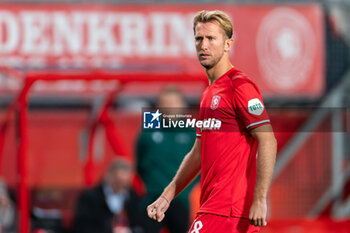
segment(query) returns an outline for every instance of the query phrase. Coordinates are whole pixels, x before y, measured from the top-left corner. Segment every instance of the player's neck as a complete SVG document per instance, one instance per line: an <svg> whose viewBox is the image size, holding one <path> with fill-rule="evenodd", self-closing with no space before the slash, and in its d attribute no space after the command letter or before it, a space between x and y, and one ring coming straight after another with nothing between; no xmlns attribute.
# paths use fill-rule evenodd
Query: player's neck
<svg viewBox="0 0 350 233"><path fill-rule="evenodd" d="M233 68L233 65L228 60L225 62L216 64L215 66L211 68L206 70L207 76L209 81L209 85L211 85L219 78L231 69Z"/></svg>

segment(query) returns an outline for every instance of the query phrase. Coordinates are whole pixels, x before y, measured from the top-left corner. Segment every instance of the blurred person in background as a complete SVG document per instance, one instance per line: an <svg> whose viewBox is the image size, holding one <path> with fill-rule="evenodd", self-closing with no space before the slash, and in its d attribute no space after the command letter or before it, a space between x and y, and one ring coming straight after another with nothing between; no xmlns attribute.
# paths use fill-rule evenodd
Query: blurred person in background
<svg viewBox="0 0 350 233"><path fill-rule="evenodd" d="M203 121L214 118L221 122L218 131L213 128L197 127L196 140L192 149L185 157L173 179L156 200L147 207L148 217L160 222L168 215L167 208L171 209L173 199L201 172L201 193L200 208L189 232L194 233L258 232L260 226L266 226L267 206L267 193L271 182L276 155L277 146L273 131L258 87L249 77L232 65L229 59L229 53L233 43L233 23L227 14L221 11L201 11L196 14L193 21L193 26L197 56L201 65L205 68L209 84L202 96L200 106L199 120ZM155 165L153 169L158 170L163 168Z"/></svg>
<svg viewBox="0 0 350 233"><path fill-rule="evenodd" d="M191 149L194 142L195 133L192 129L171 129L155 131L151 131L143 130L139 137L137 145L137 171L145 184L147 193L144 199L142 208L144 212L147 205L161 194L165 186L170 182L182 160L186 152ZM147 217L146 212L144 215L144 228L147 233L159 233L162 227L166 226L171 233L182 233L187 232L189 223L189 194L192 187L188 187L173 201L171 206L168 210L167 215L163 223L158 223L153 221ZM184 114L184 109L186 106L185 100L181 92L174 86L170 85L164 87L159 94L157 102L157 106L163 114L169 115Z"/></svg>
<svg viewBox="0 0 350 233"><path fill-rule="evenodd" d="M131 186L133 171L132 165L124 159L118 158L111 162L104 176L103 181L96 186L83 192L79 198L73 222L73 232L78 233L143 233L137 222L140 219L138 215L137 208L139 201L139 197L138 196Z"/></svg>
<svg viewBox="0 0 350 233"><path fill-rule="evenodd" d="M16 229L15 208L14 204L10 198L9 195L5 181L2 179L0 179L0 232L3 233L12 233L16 232Z"/></svg>

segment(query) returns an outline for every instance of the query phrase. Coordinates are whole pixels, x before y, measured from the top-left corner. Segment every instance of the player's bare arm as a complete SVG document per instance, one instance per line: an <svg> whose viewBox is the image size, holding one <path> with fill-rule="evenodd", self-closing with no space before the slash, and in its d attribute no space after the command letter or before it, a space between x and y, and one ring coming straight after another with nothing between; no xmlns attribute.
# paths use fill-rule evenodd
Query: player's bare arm
<svg viewBox="0 0 350 233"><path fill-rule="evenodd" d="M250 131L251 134L258 142L257 174L256 183L254 195L254 199L252 205L250 209L249 218L252 225L257 226L266 226L267 206L267 195L270 184L272 179L275 162L276 158L277 144L271 125L267 124L256 128Z"/></svg>
<svg viewBox="0 0 350 233"><path fill-rule="evenodd" d="M186 155L173 179L170 183L164 190L160 197L154 202L147 207L147 213L149 217L159 222L160 222L164 219L166 210L167 210L172 200L189 184L196 178L200 171L201 162L201 140L197 138L190 152Z"/></svg>

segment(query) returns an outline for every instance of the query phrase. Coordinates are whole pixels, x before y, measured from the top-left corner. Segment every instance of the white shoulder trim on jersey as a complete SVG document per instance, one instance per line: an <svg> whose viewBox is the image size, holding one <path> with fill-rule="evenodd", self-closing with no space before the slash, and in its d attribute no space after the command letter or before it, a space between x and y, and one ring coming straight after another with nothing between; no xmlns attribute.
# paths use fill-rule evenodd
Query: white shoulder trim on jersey
<svg viewBox="0 0 350 233"><path fill-rule="evenodd" d="M201 137L201 134L196 134L197 137Z"/></svg>
<svg viewBox="0 0 350 233"><path fill-rule="evenodd" d="M261 124L270 122L270 120L264 120L259 122L253 123L251 124L246 127L248 129L253 126L255 126Z"/></svg>

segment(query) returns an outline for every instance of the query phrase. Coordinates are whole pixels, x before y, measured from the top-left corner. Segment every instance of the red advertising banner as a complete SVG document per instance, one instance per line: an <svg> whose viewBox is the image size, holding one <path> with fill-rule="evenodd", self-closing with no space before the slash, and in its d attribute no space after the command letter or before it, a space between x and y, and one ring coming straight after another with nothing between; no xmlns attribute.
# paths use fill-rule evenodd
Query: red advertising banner
<svg viewBox="0 0 350 233"><path fill-rule="evenodd" d="M235 42L231 57L234 65L249 75L259 86L264 95L283 96L320 96L324 87L324 53L323 12L318 4L298 5L268 5L200 4L105 4L0 4L0 65L21 68L45 68L49 67L72 68L111 68L124 71L147 72L161 71L183 74L183 79L188 74L205 74L196 57L192 25L193 16L197 11L205 9L220 9L228 13L234 21Z"/></svg>

